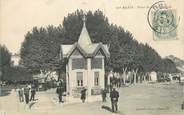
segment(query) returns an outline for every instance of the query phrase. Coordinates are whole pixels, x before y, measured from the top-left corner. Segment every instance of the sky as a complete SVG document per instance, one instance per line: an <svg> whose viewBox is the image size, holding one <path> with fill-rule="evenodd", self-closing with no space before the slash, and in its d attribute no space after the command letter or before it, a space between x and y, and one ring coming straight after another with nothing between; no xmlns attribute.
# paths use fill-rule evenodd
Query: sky
<svg viewBox="0 0 184 115"><path fill-rule="evenodd" d="M154 4L158 0L0 0L0 44L4 44L8 48L10 52L15 53L19 53L20 51L21 44L24 40L25 34L29 31L35 26L40 27L45 27L49 25L53 25L57 26L62 23L64 17L78 9L81 9L87 11L91 10L92 11L99 9L108 17L110 23L116 24L131 32L136 40L142 43L147 43L152 47L163 57L170 55L174 55L179 58L184 59L184 13L183 15L184 9L184 0L166 0L167 3L172 6L172 8L176 10L178 19L181 18L178 22L177 33L177 40L154 40L153 31L150 27L148 23L147 17L148 11L150 6Z"/></svg>

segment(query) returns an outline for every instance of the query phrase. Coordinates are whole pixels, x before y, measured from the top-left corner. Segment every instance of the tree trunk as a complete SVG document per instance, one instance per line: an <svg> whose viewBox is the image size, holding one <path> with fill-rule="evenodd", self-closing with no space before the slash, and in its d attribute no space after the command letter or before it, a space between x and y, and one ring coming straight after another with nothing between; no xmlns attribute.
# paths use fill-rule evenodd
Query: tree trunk
<svg viewBox="0 0 184 115"><path fill-rule="evenodd" d="M133 81L134 79L133 83L136 84L136 81L138 69L134 70L133 71Z"/></svg>
<svg viewBox="0 0 184 115"><path fill-rule="evenodd" d="M146 73L144 73L142 77L142 81L145 82L146 80Z"/></svg>
<svg viewBox="0 0 184 115"><path fill-rule="evenodd" d="M126 85L126 75L127 67L125 68L123 68L123 84Z"/></svg>

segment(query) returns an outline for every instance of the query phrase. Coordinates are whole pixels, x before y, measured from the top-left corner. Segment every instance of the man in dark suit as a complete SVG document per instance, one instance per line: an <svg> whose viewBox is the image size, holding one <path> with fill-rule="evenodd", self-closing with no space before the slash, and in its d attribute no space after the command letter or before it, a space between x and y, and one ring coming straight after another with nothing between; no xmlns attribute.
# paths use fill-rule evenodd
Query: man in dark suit
<svg viewBox="0 0 184 115"><path fill-rule="evenodd" d="M31 96L30 101L33 100L34 102L35 98L36 90L35 85L32 85L31 90Z"/></svg>
<svg viewBox="0 0 184 115"><path fill-rule="evenodd" d="M86 97L86 90L88 89L84 88L81 90L81 99L84 104Z"/></svg>
<svg viewBox="0 0 184 115"><path fill-rule="evenodd" d="M115 90L117 89L114 88L113 89L110 93L111 102L112 106L112 112L117 112L118 110L118 104L119 92Z"/></svg>
<svg viewBox="0 0 184 115"><path fill-rule="evenodd" d="M106 89L102 89L101 92L102 97L102 101L105 102L106 101L107 91Z"/></svg>
<svg viewBox="0 0 184 115"><path fill-rule="evenodd" d="M30 89L28 85L26 85L25 89L24 87L24 92L26 104L30 103L29 102L29 95Z"/></svg>
<svg viewBox="0 0 184 115"><path fill-rule="evenodd" d="M58 94L59 102L62 102L63 104L62 97L63 93L63 89L60 85L58 88L57 86L56 93Z"/></svg>

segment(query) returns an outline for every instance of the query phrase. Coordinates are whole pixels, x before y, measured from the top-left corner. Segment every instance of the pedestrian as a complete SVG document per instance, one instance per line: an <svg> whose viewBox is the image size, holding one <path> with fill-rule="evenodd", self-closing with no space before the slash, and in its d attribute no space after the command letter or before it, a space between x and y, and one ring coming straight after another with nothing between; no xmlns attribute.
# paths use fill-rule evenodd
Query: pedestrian
<svg viewBox="0 0 184 115"><path fill-rule="evenodd" d="M58 86L56 90L57 95L58 93L59 102L63 102L61 103L65 102L62 100L63 91L64 92L62 87L60 86Z"/></svg>
<svg viewBox="0 0 184 115"><path fill-rule="evenodd" d="M24 93L23 88L19 88L18 93L20 103L21 102L25 101L24 100Z"/></svg>
<svg viewBox="0 0 184 115"><path fill-rule="evenodd" d="M81 90L81 99L84 104L86 97L86 90L88 89L84 88Z"/></svg>
<svg viewBox="0 0 184 115"><path fill-rule="evenodd" d="M36 89L34 85L32 85L31 88L31 96L30 101L34 100L33 101L35 100Z"/></svg>
<svg viewBox="0 0 184 115"><path fill-rule="evenodd" d="M30 89L28 85L26 85L25 89L24 87L24 92L26 104L30 103L29 102L29 95Z"/></svg>
<svg viewBox="0 0 184 115"><path fill-rule="evenodd" d="M112 112L117 112L118 110L118 104L119 92L115 90L117 89L114 88L113 89L110 93L111 102L112 108Z"/></svg>
<svg viewBox="0 0 184 115"><path fill-rule="evenodd" d="M105 102L106 102L106 100L107 90L106 89L102 89L101 93L102 97L102 101Z"/></svg>

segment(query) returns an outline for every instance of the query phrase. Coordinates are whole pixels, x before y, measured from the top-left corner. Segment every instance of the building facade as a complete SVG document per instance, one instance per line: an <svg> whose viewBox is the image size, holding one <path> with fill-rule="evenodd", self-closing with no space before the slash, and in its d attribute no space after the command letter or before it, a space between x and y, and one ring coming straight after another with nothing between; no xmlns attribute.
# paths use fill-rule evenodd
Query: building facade
<svg viewBox="0 0 184 115"><path fill-rule="evenodd" d="M85 21L84 21L83 27L79 37L78 42L75 43L70 45L61 45L61 56L62 60L63 58L67 60L66 67L66 91L68 95L69 99L80 99L80 95L81 89L85 87L87 90L87 101L93 101L97 99L99 99L95 97L99 97L101 93L101 88L102 90L105 86L105 78L104 74L105 74L104 66L104 62L106 58L110 57L110 56L107 45L105 45L101 43L92 43L89 35L85 25Z"/></svg>

